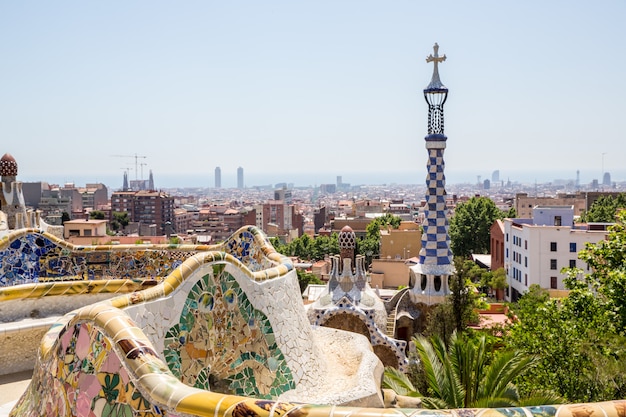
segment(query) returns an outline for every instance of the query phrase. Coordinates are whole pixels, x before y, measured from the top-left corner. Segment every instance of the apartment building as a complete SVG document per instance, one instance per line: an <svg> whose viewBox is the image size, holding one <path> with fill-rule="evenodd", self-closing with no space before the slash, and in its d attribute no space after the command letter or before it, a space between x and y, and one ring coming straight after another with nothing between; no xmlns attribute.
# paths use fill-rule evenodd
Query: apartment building
<svg viewBox="0 0 626 417"><path fill-rule="evenodd" d="M278 235L294 235L297 237L303 235L304 219L302 215L298 210L296 206L292 204L287 204L281 200L270 200L265 203L255 206L255 210L256 226L260 228L266 233L271 236Z"/></svg>
<svg viewBox="0 0 626 417"><path fill-rule="evenodd" d="M579 192L572 194L560 193L555 196L529 196L528 193L518 193L515 197L515 205L516 213L518 218L531 218L533 213L533 208L538 205L545 206L553 206L562 205L574 207L574 215L579 216L589 209L594 202L603 196L610 196L615 197L620 194L619 192L599 191L588 191L584 192Z"/></svg>
<svg viewBox="0 0 626 417"><path fill-rule="evenodd" d="M162 192L158 191L141 190L139 191L120 191L112 193L111 202L111 212L127 212L132 222L139 223L141 231L143 226L149 226L154 225L154 234L159 235L173 233L175 225L174 204L174 198Z"/></svg>
<svg viewBox="0 0 626 417"><path fill-rule="evenodd" d="M608 224L574 224L574 206L534 206L532 219L504 219L504 264L507 274L509 287L506 298L510 301L515 301L534 284L538 284L540 287L554 292L565 289L563 281L565 274L560 271L564 268L577 267L588 271L588 266L578 259L578 252L585 247L586 242L595 243L606 238Z"/></svg>

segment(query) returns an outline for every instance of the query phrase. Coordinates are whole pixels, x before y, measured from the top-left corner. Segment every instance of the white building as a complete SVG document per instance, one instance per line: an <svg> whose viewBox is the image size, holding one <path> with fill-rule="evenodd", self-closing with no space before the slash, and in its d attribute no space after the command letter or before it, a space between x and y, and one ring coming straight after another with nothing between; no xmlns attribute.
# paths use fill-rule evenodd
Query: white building
<svg viewBox="0 0 626 417"><path fill-rule="evenodd" d="M595 243L606 238L608 224L574 224L574 206L535 206L533 210L533 219L504 219L504 259L509 287L506 298L510 301L515 301L534 284L538 284L541 288L549 290L565 290L563 279L566 275L561 272L562 268L577 267L587 271L588 267L584 262L578 259L578 252L584 248L587 242Z"/></svg>

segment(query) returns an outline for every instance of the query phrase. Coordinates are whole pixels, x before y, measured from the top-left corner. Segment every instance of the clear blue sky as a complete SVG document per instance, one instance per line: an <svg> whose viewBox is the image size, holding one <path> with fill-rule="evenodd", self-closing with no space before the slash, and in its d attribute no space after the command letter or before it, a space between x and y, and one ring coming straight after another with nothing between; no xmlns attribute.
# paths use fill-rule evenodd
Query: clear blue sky
<svg viewBox="0 0 626 417"><path fill-rule="evenodd" d="M0 153L10 152L18 161L21 180L47 175L120 176L124 167L134 167L134 159L110 157L114 154L145 155L144 178L150 168L156 175L195 174L212 183L214 166L221 166L224 176L243 166L247 174L321 172L320 182L333 182L337 174L350 183L350 172L399 173L398 182L421 183L425 177L427 110L421 91L430 81L433 66L424 62L435 41L448 59L440 67L441 79L450 91L445 110L447 135L446 170L487 176L497 168L505 179L511 172L552 170L572 174L580 168L583 182L600 177L602 166L618 180L617 172L626 172L626 1L376 1L356 0L284 1L18 1L0 0Z"/></svg>

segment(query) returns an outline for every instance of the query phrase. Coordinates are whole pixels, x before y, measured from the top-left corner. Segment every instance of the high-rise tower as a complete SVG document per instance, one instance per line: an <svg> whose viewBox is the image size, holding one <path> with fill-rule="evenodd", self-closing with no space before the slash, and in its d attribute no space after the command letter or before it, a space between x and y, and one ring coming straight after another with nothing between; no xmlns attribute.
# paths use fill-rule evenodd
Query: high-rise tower
<svg viewBox="0 0 626 417"><path fill-rule="evenodd" d="M221 169L219 166L215 168L214 175L214 184L217 189L221 188Z"/></svg>
<svg viewBox="0 0 626 417"><path fill-rule="evenodd" d="M448 89L444 86L439 77L438 64L446 60L446 56L438 56L438 44L434 43L434 54L429 55L425 60L429 63L433 61L434 65L432 78L429 84L423 91L425 99L428 104L428 134L425 138L428 155L426 184L427 188L425 212L425 219L423 225L422 245L419 255L419 263L411 268L412 293L414 300L429 305L440 303L448 292L448 277L454 273L448 230L449 226L447 217L444 166L443 157L447 139L444 133L444 114L443 107L448 97Z"/></svg>
<svg viewBox="0 0 626 417"><path fill-rule="evenodd" d="M239 189L243 189L244 187L244 171L242 167L239 167L237 170L237 188Z"/></svg>

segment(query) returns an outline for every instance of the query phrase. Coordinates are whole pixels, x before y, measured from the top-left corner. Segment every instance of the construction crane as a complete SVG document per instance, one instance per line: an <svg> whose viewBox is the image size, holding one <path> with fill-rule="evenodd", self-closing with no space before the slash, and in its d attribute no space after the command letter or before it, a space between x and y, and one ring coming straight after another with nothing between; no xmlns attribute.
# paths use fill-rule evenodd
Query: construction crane
<svg viewBox="0 0 626 417"><path fill-rule="evenodd" d="M137 176L138 174L138 168L139 164L138 159L143 158L147 158L147 156L139 155L135 153L134 155L110 155L113 157L117 157L134 158L135 160L135 180L138 180Z"/></svg>
<svg viewBox="0 0 626 417"><path fill-rule="evenodd" d="M147 163L141 163L139 164L141 167L141 178L143 181L143 167L147 165Z"/></svg>

